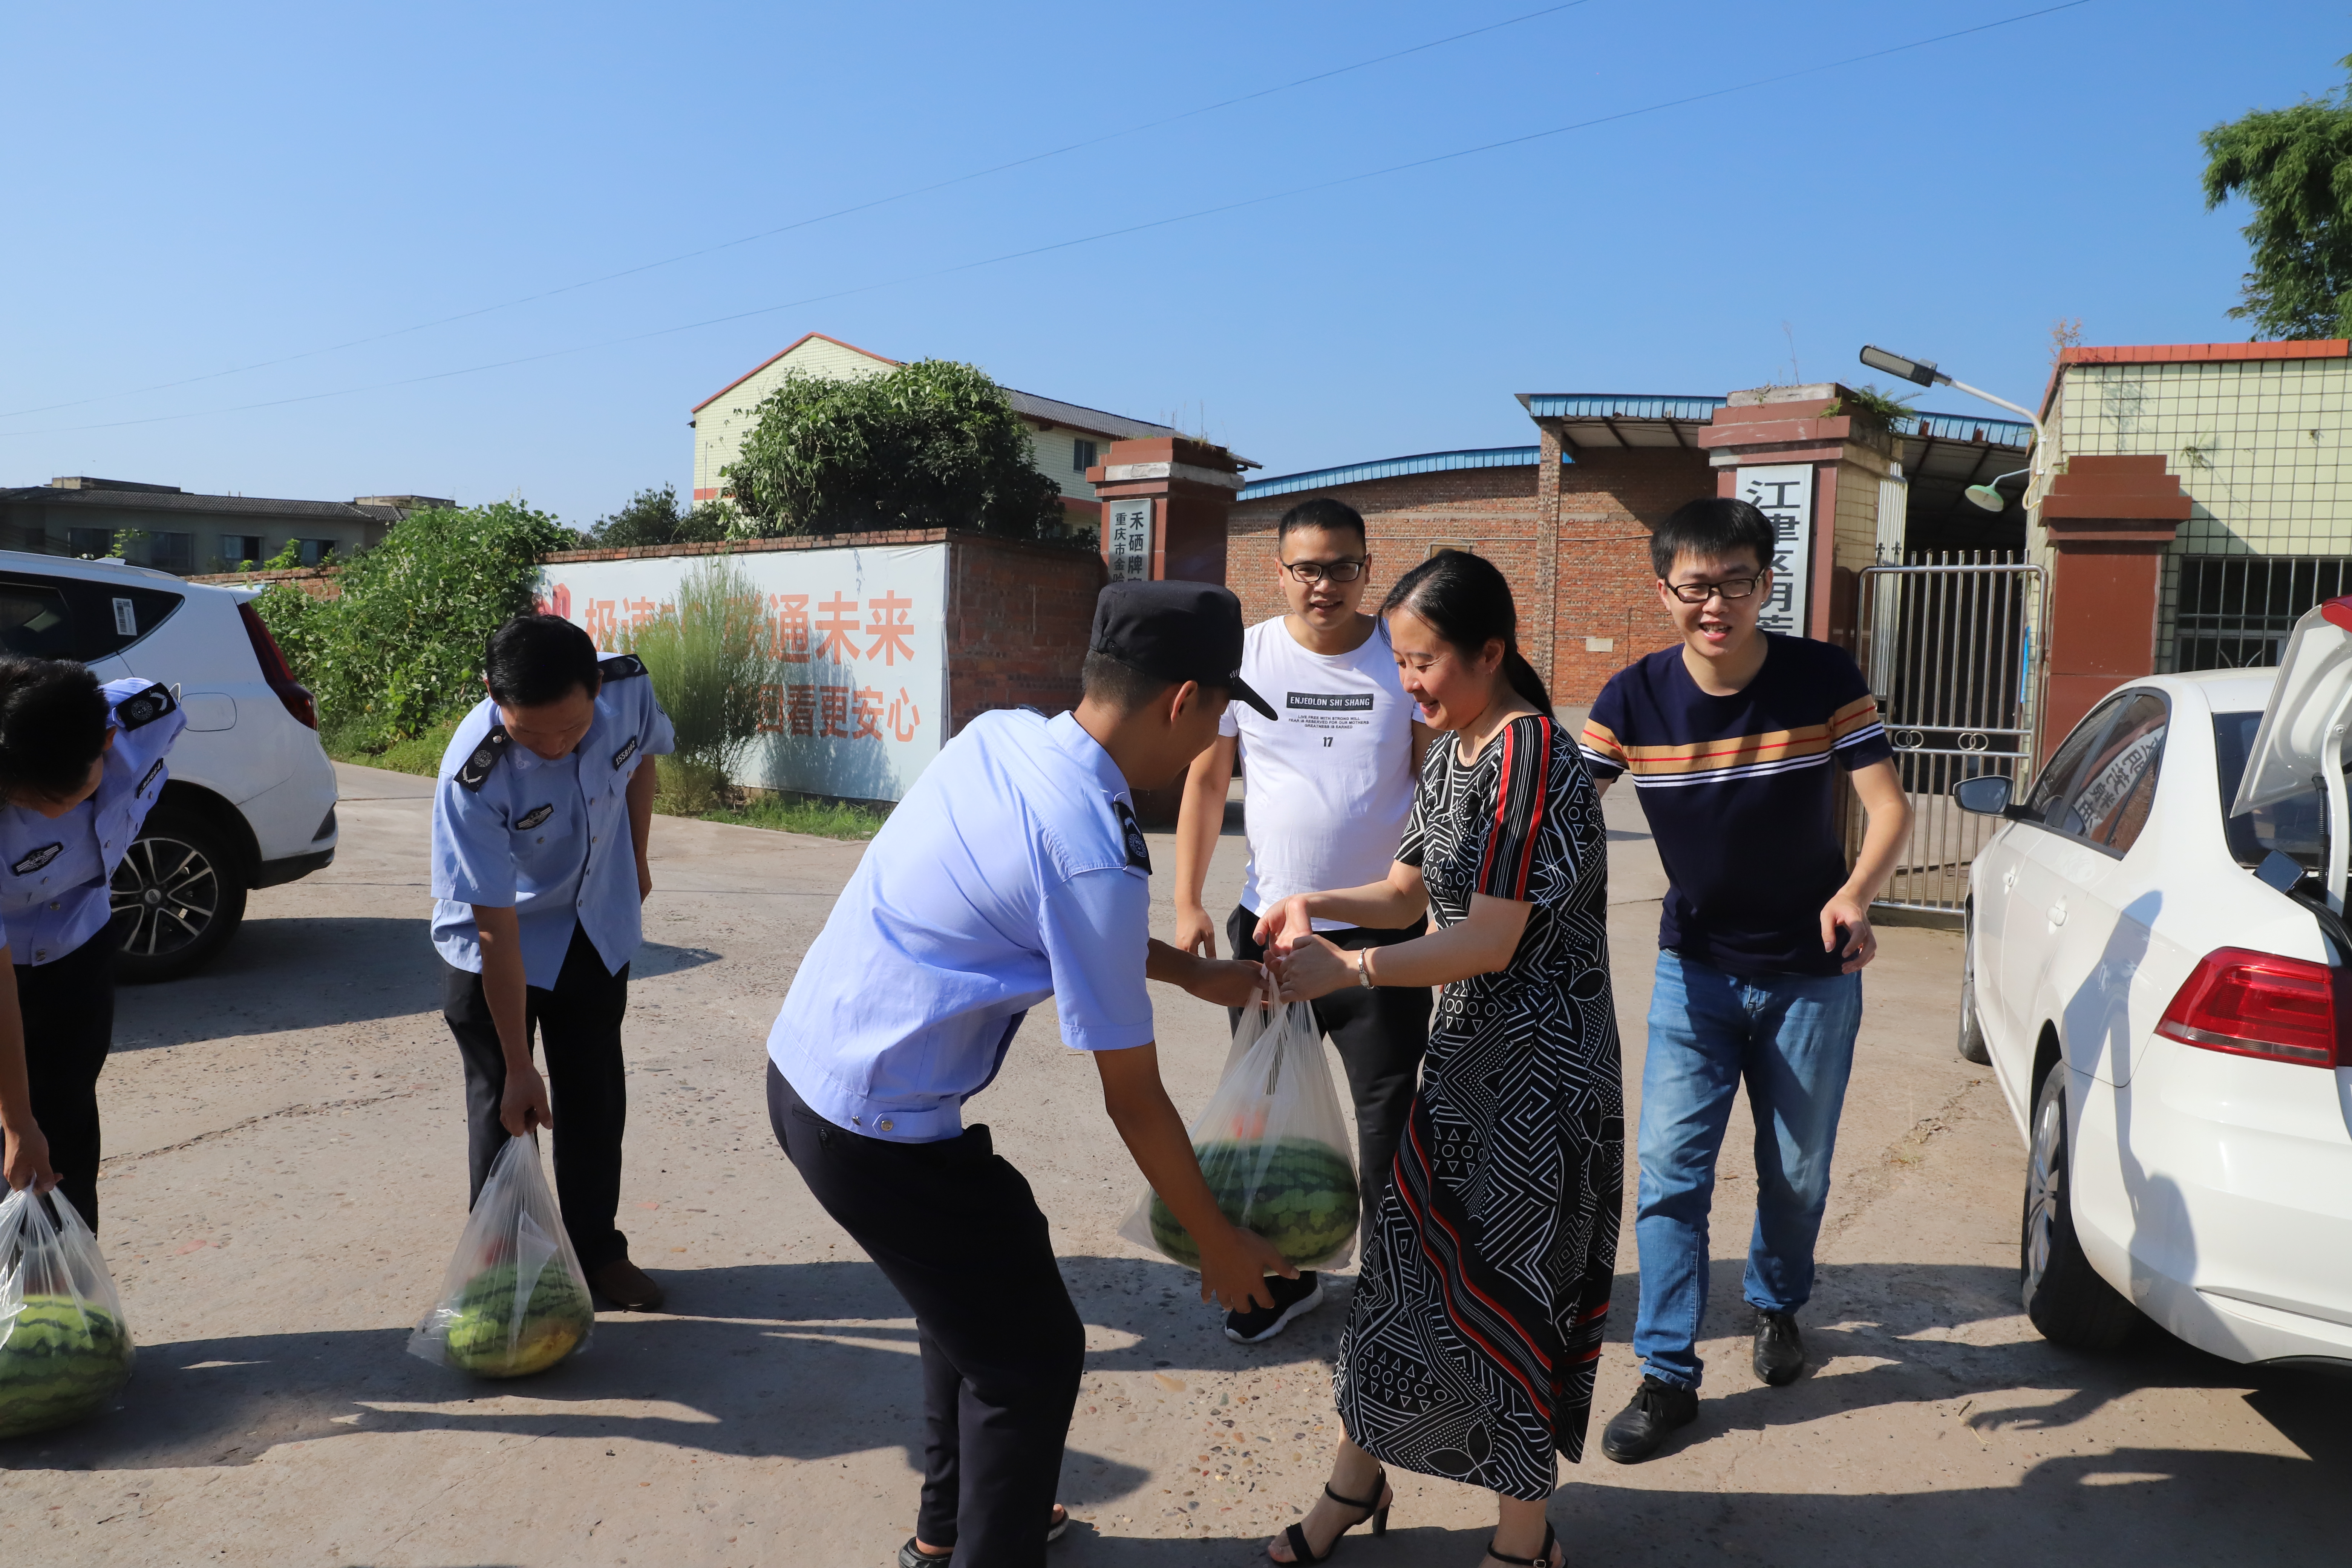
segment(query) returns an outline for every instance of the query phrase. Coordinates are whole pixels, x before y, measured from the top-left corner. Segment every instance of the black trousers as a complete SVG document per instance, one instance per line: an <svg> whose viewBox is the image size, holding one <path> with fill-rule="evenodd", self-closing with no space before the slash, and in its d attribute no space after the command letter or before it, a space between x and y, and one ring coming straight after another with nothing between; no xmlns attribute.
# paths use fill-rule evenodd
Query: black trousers
<svg viewBox="0 0 2352 1568"><path fill-rule="evenodd" d="M60 1178L58 1191L71 1201L94 1232L100 1220L95 1183L102 1152L96 1086L110 1049L116 963L122 936L111 924L64 956L43 965L12 965L23 1025L31 1112L48 1143L50 1159Z"/></svg>
<svg viewBox="0 0 2352 1568"><path fill-rule="evenodd" d="M1332 1041L1348 1076L1358 1124L1360 1164L1365 1222L1368 1228L1390 1182L1394 1153L1407 1123L1427 1042L1433 1000L1429 987L1363 987L1352 984L1311 1003L1318 1026ZM1409 928L1357 928L1323 932L1326 939L1346 951L1389 945L1420 937L1427 931L1426 919ZM1226 932L1235 959L1262 962L1265 949L1254 939L1260 914L1238 904L1229 917ZM1229 1009L1234 1027L1238 1027L1242 1010Z"/></svg>
<svg viewBox="0 0 2352 1568"><path fill-rule="evenodd" d="M1039 1568L1082 1370L1085 1331L1055 1262L1047 1225L1024 1176L993 1151L988 1128L973 1125L955 1139L912 1144L874 1140L835 1126L809 1109L772 1062L767 1072L768 1106L777 1140L822 1206L864 1248L910 1307L917 1321L925 1388L925 1465L916 1534L928 1545L954 1547L953 1568Z"/></svg>
<svg viewBox="0 0 2352 1568"><path fill-rule="evenodd" d="M557 1199L582 1268L590 1274L627 1254L626 1238L615 1228L626 1105L622 1026L626 1005L628 966L611 973L584 931L576 925L554 988L526 987L526 1026L541 1047L549 1087ZM466 1079L470 1171L469 1207L487 1180L492 1162L509 1137L499 1118L506 1078L505 1060L479 974L444 963L444 1016L459 1047Z"/></svg>

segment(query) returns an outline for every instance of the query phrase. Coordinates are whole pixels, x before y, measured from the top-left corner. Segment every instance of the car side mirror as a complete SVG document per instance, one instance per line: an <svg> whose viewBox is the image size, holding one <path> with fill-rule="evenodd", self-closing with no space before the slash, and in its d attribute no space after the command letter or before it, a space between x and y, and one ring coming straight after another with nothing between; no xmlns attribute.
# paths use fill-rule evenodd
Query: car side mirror
<svg viewBox="0 0 2352 1568"><path fill-rule="evenodd" d="M2007 816L2009 811L2012 784L2009 776L1999 774L1982 774L1958 782L1950 792L1953 799L1963 810L1976 814L1992 816Z"/></svg>

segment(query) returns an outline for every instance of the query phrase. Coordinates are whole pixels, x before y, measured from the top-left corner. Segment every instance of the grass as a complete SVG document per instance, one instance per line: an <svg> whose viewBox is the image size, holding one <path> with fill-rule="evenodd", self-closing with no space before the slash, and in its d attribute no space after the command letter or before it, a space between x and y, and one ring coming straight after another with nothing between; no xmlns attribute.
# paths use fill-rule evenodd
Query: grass
<svg viewBox="0 0 2352 1568"><path fill-rule="evenodd" d="M857 841L872 838L888 813L852 803L811 796L751 792L722 785L715 789L700 779L690 779L682 793L658 792L654 807L660 814L771 830ZM331 731L321 737L329 755L337 761L435 777L458 720L452 719L418 736L373 750L351 739L347 731ZM669 783L670 770L664 769L664 783Z"/></svg>

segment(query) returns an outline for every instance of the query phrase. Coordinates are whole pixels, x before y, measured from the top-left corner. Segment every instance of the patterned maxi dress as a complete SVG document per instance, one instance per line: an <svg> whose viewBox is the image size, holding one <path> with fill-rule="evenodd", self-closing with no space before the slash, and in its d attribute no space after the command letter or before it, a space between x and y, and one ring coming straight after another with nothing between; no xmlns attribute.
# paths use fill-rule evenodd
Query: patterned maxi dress
<svg viewBox="0 0 2352 1568"><path fill-rule="evenodd" d="M1349 1438L1383 1462L1535 1501L1551 1494L1558 1454L1580 1458L1612 1282L1622 1183L1623 1125L1620 1058L1605 942L1605 837L1598 796L1571 739L1545 718L1517 719L1465 767L1450 736L1431 748L1398 859L1421 866L1439 926L1465 920L1474 892L1532 903L1525 935L1507 969L1444 985L1391 1188L1368 1232L1334 1381L1339 1411Z"/></svg>

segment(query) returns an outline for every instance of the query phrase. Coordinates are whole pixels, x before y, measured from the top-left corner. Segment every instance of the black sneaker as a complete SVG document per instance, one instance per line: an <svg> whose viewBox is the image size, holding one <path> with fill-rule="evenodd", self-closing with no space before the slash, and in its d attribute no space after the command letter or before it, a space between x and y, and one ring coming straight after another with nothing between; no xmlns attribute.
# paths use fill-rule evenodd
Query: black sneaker
<svg viewBox="0 0 2352 1568"><path fill-rule="evenodd" d="M1664 1447L1669 1433L1696 1420L1698 1401L1696 1390L1682 1388L1645 1375L1633 1401L1605 1426L1601 1447L1606 1457L1619 1463L1636 1463L1654 1456Z"/></svg>
<svg viewBox="0 0 2352 1568"><path fill-rule="evenodd" d="M1295 1319L1318 1308L1324 1300L1320 1279L1315 1271L1302 1270L1296 1280L1271 1275L1265 1279L1274 1301L1271 1307L1252 1306L1244 1310L1228 1313L1224 1331L1229 1339L1241 1343L1258 1343L1278 1335Z"/></svg>
<svg viewBox="0 0 2352 1568"><path fill-rule="evenodd" d="M1806 1368L1806 1355L1801 1333L1792 1314L1758 1310L1752 1354L1753 1367L1759 1378L1768 1385L1781 1386L1794 1382Z"/></svg>

